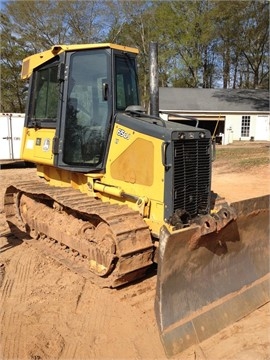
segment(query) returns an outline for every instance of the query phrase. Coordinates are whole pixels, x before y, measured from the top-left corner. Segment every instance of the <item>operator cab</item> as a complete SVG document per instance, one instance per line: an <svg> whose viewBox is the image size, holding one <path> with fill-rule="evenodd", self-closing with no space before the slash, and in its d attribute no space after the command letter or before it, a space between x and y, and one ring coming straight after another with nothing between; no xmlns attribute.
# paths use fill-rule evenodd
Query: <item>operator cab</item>
<svg viewBox="0 0 270 360"><path fill-rule="evenodd" d="M89 48L85 45L83 49L70 51L62 51L51 59L34 69L30 83L27 125L28 128L56 128L53 150L54 159L54 165L63 168L79 171L100 171L105 168L105 160L112 130L112 123L114 116L117 112L124 112L129 105L139 105L138 85L135 60L136 52L126 51L124 47L116 46L116 48L106 47Z"/></svg>

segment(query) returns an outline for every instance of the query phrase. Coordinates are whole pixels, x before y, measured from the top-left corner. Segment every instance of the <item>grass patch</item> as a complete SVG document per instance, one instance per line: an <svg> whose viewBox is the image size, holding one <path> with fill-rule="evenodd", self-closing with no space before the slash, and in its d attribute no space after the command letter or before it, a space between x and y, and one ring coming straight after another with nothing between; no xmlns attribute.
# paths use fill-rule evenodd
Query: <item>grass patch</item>
<svg viewBox="0 0 270 360"><path fill-rule="evenodd" d="M250 169L255 167L265 165L269 165L269 157L261 157L259 158L255 158L243 159L239 160L239 164L236 164L241 168L246 169Z"/></svg>
<svg viewBox="0 0 270 360"><path fill-rule="evenodd" d="M216 147L216 159L213 166L226 166L233 169L235 171L239 171L246 170L270 164L270 152L268 146L252 146L248 147L228 147L230 148L222 147Z"/></svg>

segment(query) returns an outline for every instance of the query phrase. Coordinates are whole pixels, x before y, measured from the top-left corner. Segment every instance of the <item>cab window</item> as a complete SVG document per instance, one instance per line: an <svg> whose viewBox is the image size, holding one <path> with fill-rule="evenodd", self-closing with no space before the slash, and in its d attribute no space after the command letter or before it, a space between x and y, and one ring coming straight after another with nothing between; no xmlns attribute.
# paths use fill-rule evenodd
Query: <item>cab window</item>
<svg viewBox="0 0 270 360"><path fill-rule="evenodd" d="M37 71L35 75L34 98L33 110L31 118L32 120L49 121L56 121L57 117L58 108L59 90L59 83L57 78L58 68L57 66L53 66L48 68Z"/></svg>
<svg viewBox="0 0 270 360"><path fill-rule="evenodd" d="M139 103L138 94L137 79L135 59L130 57L129 54L125 56L116 56L115 61L116 75L115 73L116 79L116 110L123 111L130 105L138 105Z"/></svg>

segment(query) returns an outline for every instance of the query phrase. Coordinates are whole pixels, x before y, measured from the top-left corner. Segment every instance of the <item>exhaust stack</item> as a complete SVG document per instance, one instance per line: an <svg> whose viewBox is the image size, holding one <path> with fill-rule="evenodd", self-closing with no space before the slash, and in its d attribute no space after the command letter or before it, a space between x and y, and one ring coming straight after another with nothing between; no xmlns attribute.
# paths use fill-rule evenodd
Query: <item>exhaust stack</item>
<svg viewBox="0 0 270 360"><path fill-rule="evenodd" d="M158 44L155 42L150 42L149 50L150 56L150 115L154 116L159 117L159 94L158 73Z"/></svg>

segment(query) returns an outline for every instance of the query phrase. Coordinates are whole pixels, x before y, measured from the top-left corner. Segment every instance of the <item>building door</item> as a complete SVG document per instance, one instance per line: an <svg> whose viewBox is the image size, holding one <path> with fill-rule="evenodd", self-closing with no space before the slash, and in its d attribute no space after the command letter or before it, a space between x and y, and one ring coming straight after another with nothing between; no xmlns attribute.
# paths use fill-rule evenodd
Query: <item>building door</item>
<svg viewBox="0 0 270 360"><path fill-rule="evenodd" d="M22 136L24 121L24 114L1 114L0 117L0 160L11 160L20 159L20 151Z"/></svg>
<svg viewBox="0 0 270 360"><path fill-rule="evenodd" d="M267 115L258 115L256 119L256 123L255 138L256 141L269 141L270 139L269 119L269 116Z"/></svg>
<svg viewBox="0 0 270 360"><path fill-rule="evenodd" d="M0 146L1 150L0 159L3 160L9 160L11 157L11 145L10 126L9 119L7 115L1 115L1 117L0 122L1 120L0 127Z"/></svg>

